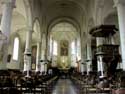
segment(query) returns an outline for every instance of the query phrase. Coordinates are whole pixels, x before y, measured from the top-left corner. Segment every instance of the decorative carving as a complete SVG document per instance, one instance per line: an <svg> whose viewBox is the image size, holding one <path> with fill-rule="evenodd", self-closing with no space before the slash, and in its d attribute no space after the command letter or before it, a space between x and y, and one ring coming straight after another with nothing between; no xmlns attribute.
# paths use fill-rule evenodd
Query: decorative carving
<svg viewBox="0 0 125 94"><path fill-rule="evenodd" d="M60 55L63 56L68 56L68 41L67 40L64 40L60 41L60 48L61 46L60 51Z"/></svg>

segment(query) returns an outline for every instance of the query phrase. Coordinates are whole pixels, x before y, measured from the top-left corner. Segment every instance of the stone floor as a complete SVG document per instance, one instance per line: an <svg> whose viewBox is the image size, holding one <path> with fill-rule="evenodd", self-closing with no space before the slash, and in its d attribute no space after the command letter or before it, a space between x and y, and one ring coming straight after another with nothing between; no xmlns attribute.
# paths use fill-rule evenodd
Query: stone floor
<svg viewBox="0 0 125 94"><path fill-rule="evenodd" d="M59 79L54 89L52 94L78 94L76 93L76 89L73 85L72 82L68 79Z"/></svg>
<svg viewBox="0 0 125 94"><path fill-rule="evenodd" d="M111 94L109 93L84 93L86 92L82 93L84 92L80 93L78 90L77 88L76 90L76 88L73 84L70 79L59 79L52 93L53 94Z"/></svg>

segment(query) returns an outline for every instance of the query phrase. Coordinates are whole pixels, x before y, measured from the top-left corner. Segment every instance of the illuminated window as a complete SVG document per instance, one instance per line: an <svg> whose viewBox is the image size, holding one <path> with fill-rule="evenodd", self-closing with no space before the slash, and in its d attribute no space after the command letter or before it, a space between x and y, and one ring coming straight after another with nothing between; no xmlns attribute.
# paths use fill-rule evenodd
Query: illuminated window
<svg viewBox="0 0 125 94"><path fill-rule="evenodd" d="M57 46L58 46L56 41L53 41L53 55L57 55L58 50L57 52L58 49Z"/></svg>
<svg viewBox="0 0 125 94"><path fill-rule="evenodd" d="M80 42L80 38L78 38L77 41L77 60L80 60L81 58L81 47Z"/></svg>
<svg viewBox="0 0 125 94"><path fill-rule="evenodd" d="M52 55L53 49L53 41L51 35L50 37L50 46L49 51L50 55Z"/></svg>
<svg viewBox="0 0 125 94"><path fill-rule="evenodd" d="M74 55L76 54L75 42L74 40L71 44L71 54Z"/></svg>
<svg viewBox="0 0 125 94"><path fill-rule="evenodd" d="M19 48L19 38L17 36L14 40L14 44L13 53L13 60L18 60Z"/></svg>

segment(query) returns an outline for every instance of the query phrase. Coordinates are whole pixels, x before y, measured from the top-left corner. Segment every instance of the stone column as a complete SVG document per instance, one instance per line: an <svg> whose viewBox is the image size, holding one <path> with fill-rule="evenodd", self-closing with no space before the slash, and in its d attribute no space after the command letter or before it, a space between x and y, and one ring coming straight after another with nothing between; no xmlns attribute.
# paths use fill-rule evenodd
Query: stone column
<svg viewBox="0 0 125 94"><path fill-rule="evenodd" d="M41 73L46 71L44 69L44 64L46 59L45 55L46 49L46 36L44 32L42 38L41 53L41 67L40 71Z"/></svg>
<svg viewBox="0 0 125 94"><path fill-rule="evenodd" d="M92 56L91 47L91 43L89 41L87 44L87 74L89 74L92 70Z"/></svg>
<svg viewBox="0 0 125 94"><path fill-rule="evenodd" d="M45 76L47 73L47 62L48 64L47 60L44 64L44 66Z"/></svg>
<svg viewBox="0 0 125 94"><path fill-rule="evenodd" d="M41 46L41 42L38 42L37 45L37 49L36 62L36 72L39 72L40 70L40 56Z"/></svg>
<svg viewBox="0 0 125 94"><path fill-rule="evenodd" d="M45 60L45 56L46 48L46 34L44 33L42 37L42 41L41 50L41 59L44 60Z"/></svg>
<svg viewBox="0 0 125 94"><path fill-rule="evenodd" d="M51 59L53 59L53 47L54 49L53 45L54 41L53 43L53 37L52 39L51 50L51 54L50 52L51 56Z"/></svg>
<svg viewBox="0 0 125 94"><path fill-rule="evenodd" d="M43 62L39 62L42 64L40 64L41 68L40 66L41 70L40 68L41 76L44 71L44 63Z"/></svg>
<svg viewBox="0 0 125 94"><path fill-rule="evenodd" d="M97 12L98 10L97 20L98 20L96 24L97 26L103 24L103 17L102 19L103 15L102 15L104 4L104 0L98 0L98 8ZM103 63L104 63L101 55L99 56L97 56L97 66L98 70L97 68L99 76L103 76L101 75L105 76L101 73L104 73L101 71L105 71L103 70L104 68ZM96 40L96 47L100 46L100 45L104 44L104 40L105 42L104 38L100 37L97 37ZM98 19L98 17L99 17L99 18Z"/></svg>
<svg viewBox="0 0 125 94"><path fill-rule="evenodd" d="M101 55L100 54L97 58L98 65L98 69L99 77L104 77L104 67L103 56Z"/></svg>
<svg viewBox="0 0 125 94"><path fill-rule="evenodd" d="M120 35L121 49L122 60L123 68L124 72L125 70L125 0L114 0L115 4L115 5L117 8L118 17L119 27Z"/></svg>
<svg viewBox="0 0 125 94"><path fill-rule="evenodd" d="M102 55L98 55L97 58L97 66L98 70L97 68L99 77L103 77L107 74L104 75L104 73L106 69L105 61L104 63L103 60L103 56ZM104 42L102 38L97 38L96 42L97 42L96 46L97 44L97 47L103 44L104 44Z"/></svg>
<svg viewBox="0 0 125 94"><path fill-rule="evenodd" d="M24 71L27 71L27 77L29 77L29 72L31 69L31 53L32 55L31 50L32 36L32 31L33 33L32 29L33 28L29 29L26 33L26 42L24 56Z"/></svg>
<svg viewBox="0 0 125 94"><path fill-rule="evenodd" d="M86 60L86 57L85 52L86 54L85 47L83 41L81 41L81 60L82 66L81 64L82 68L81 66L82 74L83 74L87 72L87 68L85 60ZM82 38L81 36L81 39L82 40L85 40L83 39Z"/></svg>
<svg viewBox="0 0 125 94"><path fill-rule="evenodd" d="M3 45L3 63L0 64L1 68L1 69L5 69L6 67L7 60L8 50L8 46L9 40L11 29L11 25L12 13L13 9L15 6L15 0L3 0L2 4L3 2L3 9L1 23L1 30L6 37L6 41L5 39L4 42L1 42L1 45Z"/></svg>
<svg viewBox="0 0 125 94"><path fill-rule="evenodd" d="M104 64L102 63L104 63L102 58L104 58L100 55L98 56L97 57L97 68L99 77L103 76L102 77L104 76L104 72L103 74L104 70ZM97 47L103 44L104 43L102 38L96 38L96 44L97 42L96 47Z"/></svg>

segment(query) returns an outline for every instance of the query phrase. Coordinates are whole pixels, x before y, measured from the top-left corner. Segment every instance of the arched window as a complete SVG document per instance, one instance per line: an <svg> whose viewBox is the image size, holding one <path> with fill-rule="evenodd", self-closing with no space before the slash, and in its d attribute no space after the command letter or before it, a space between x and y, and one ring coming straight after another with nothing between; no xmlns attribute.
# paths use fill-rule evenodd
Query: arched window
<svg viewBox="0 0 125 94"><path fill-rule="evenodd" d="M75 42L74 40L71 44L71 54L74 55L76 54L76 51Z"/></svg>
<svg viewBox="0 0 125 94"><path fill-rule="evenodd" d="M80 38L77 38L77 59L78 61L81 60L81 47L80 42Z"/></svg>
<svg viewBox="0 0 125 94"><path fill-rule="evenodd" d="M19 50L19 38L17 37L15 37L14 41L13 54L13 60L18 60Z"/></svg>
<svg viewBox="0 0 125 94"><path fill-rule="evenodd" d="M56 41L53 41L53 55L57 55L58 53L57 54L58 46Z"/></svg>
<svg viewBox="0 0 125 94"><path fill-rule="evenodd" d="M52 54L53 50L53 40L51 35L49 40L50 42L50 46L49 51L51 57L53 53Z"/></svg>

